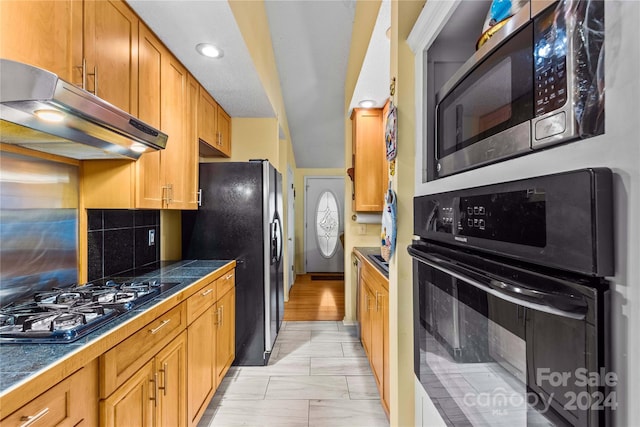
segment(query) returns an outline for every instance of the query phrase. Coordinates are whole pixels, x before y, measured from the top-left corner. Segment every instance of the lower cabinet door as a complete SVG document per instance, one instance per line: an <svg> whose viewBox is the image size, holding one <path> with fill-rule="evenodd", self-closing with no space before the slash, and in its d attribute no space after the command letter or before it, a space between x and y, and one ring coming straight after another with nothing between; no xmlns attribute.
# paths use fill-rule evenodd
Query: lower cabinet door
<svg viewBox="0 0 640 427"><path fill-rule="evenodd" d="M217 307L218 315L216 341L216 386L219 386L232 363L235 357L235 286L218 300Z"/></svg>
<svg viewBox="0 0 640 427"><path fill-rule="evenodd" d="M155 376L154 381L158 381L157 410L157 421L156 425L162 427L182 427L186 426L185 398L186 388L185 376L186 364L186 344L185 333L183 332L160 352L155 358L156 364Z"/></svg>
<svg viewBox="0 0 640 427"><path fill-rule="evenodd" d="M102 420L101 425L105 427L138 426L153 426L155 422L154 415L156 404L154 393L155 385L153 360L151 360L106 399L101 402L101 416Z"/></svg>
<svg viewBox="0 0 640 427"><path fill-rule="evenodd" d="M214 393L216 388L215 361L216 347L215 326L217 306L214 304L187 327L187 340L188 354L187 373L188 389L187 393L188 421L190 426L195 426L201 417Z"/></svg>

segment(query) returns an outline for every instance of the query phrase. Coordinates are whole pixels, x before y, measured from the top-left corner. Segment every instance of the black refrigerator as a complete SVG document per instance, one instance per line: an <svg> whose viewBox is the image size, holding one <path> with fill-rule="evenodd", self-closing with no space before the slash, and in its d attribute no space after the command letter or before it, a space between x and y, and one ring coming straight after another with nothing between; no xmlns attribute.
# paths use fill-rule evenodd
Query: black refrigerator
<svg viewBox="0 0 640 427"><path fill-rule="evenodd" d="M236 277L236 357L233 365L252 366L267 365L284 313L282 251L282 175L266 160L245 162L204 163L199 166L201 198L198 211L182 211L182 229L183 259L233 259L237 260Z"/></svg>

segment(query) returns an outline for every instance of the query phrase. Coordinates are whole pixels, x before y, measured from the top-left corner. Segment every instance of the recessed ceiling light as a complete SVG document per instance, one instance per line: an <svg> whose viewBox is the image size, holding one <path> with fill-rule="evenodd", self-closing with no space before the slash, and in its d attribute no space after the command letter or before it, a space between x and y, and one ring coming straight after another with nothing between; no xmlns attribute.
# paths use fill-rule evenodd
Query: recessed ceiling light
<svg viewBox="0 0 640 427"><path fill-rule="evenodd" d="M64 114L60 111L49 109L45 109L39 110L34 111L34 114L41 119L46 121L53 122L60 122L64 120Z"/></svg>
<svg viewBox="0 0 640 427"><path fill-rule="evenodd" d="M201 43L196 46L196 50L202 55L207 57L216 58L220 58L224 56L223 50L211 44L205 43Z"/></svg>
<svg viewBox="0 0 640 427"><path fill-rule="evenodd" d="M358 105L363 108L371 108L375 106L375 101L371 100L361 100Z"/></svg>

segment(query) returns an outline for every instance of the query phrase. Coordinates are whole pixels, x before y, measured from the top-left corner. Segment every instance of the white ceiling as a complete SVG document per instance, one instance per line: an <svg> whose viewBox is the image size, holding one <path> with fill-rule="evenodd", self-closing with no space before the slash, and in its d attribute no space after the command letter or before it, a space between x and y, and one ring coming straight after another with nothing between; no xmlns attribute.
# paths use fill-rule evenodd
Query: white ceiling
<svg viewBox="0 0 640 427"><path fill-rule="evenodd" d="M347 114L344 110L344 87L355 9L355 0L265 0L266 7L277 66L297 168L344 168L344 121ZM275 112L267 97L227 1L213 0L179 1L175 0L126 0L165 44L232 117L275 117ZM388 0L384 1L353 97L352 106L362 99L374 99L381 107L388 95L389 83L389 42L385 35L390 22ZM204 42L215 44L224 50L224 57L220 59L205 58L196 52L195 45Z"/></svg>
<svg viewBox="0 0 640 427"><path fill-rule="evenodd" d="M227 112L231 117L275 117L275 113L264 90L231 10L227 1L178 0L127 0L127 2L155 33L161 40ZM211 43L222 48L225 56L219 59L207 58L197 53L195 46L200 43Z"/></svg>
<svg viewBox="0 0 640 427"><path fill-rule="evenodd" d="M358 107L358 103L363 100L370 100L375 101L375 107L383 107L389 97L390 79L390 41L387 35L387 31L390 27L391 21L391 7L390 0L382 0L379 12L361 70L350 104L349 113L354 107Z"/></svg>

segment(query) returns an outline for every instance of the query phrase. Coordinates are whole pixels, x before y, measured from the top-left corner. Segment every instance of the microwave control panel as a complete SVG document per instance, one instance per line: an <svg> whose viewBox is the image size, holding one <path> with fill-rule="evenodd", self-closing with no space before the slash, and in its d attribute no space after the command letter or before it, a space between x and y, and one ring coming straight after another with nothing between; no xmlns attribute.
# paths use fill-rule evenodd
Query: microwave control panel
<svg viewBox="0 0 640 427"><path fill-rule="evenodd" d="M567 100L567 78L566 74L567 50L568 43L566 27L562 13L557 13L556 7L552 7L535 19L534 24L534 75L535 83L534 100L535 116L538 117L547 113L561 108Z"/></svg>

